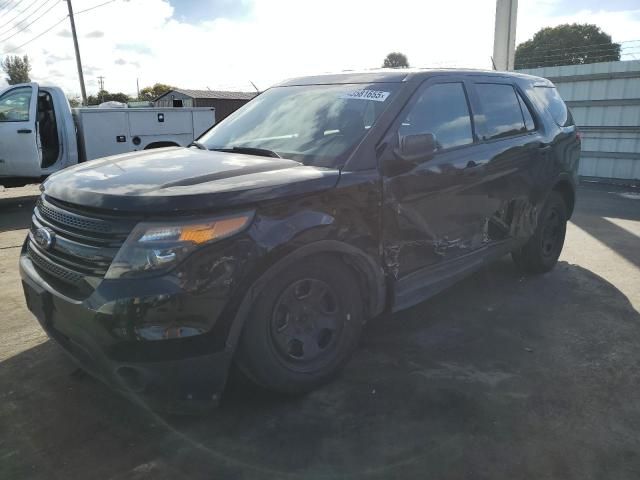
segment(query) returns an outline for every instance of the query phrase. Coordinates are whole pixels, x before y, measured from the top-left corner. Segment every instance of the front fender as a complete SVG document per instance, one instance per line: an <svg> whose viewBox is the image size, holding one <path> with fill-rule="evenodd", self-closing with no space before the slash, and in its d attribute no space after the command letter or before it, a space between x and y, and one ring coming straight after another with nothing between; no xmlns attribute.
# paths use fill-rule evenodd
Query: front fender
<svg viewBox="0 0 640 480"><path fill-rule="evenodd" d="M225 347L227 351L234 352L240 337L243 326L250 313L252 305L263 290L269 286L271 280L276 277L292 265L312 256L321 255L338 255L357 273L367 308L367 316L374 316L382 312L385 308L387 293L386 282L383 269L377 261L365 252L353 246L343 242L334 240L321 240L316 242L302 246L287 254L276 261L253 281L242 297L241 301L229 330Z"/></svg>

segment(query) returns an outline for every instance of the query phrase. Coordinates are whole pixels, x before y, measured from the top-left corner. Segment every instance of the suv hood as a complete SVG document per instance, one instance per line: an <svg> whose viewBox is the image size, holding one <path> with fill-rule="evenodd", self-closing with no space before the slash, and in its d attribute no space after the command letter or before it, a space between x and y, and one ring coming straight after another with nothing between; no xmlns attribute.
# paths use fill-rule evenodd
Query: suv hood
<svg viewBox="0 0 640 480"><path fill-rule="evenodd" d="M46 195L62 201L89 207L104 209L150 213L217 208L239 205L292 195L311 193L335 187L339 177L339 170L307 166L291 160L223 152L207 151L191 148L170 147L103 158L74 166L50 176L44 183L42 187Z"/></svg>

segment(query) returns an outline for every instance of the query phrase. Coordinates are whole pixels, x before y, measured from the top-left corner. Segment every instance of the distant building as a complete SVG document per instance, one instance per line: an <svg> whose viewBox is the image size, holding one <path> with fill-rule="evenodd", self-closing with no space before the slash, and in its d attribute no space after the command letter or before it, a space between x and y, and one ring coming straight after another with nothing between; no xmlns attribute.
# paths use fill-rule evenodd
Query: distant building
<svg viewBox="0 0 640 480"><path fill-rule="evenodd" d="M222 120L257 95L255 92L236 92L226 91L204 90L174 89L155 99L153 103L157 107L214 107L216 112L216 123Z"/></svg>

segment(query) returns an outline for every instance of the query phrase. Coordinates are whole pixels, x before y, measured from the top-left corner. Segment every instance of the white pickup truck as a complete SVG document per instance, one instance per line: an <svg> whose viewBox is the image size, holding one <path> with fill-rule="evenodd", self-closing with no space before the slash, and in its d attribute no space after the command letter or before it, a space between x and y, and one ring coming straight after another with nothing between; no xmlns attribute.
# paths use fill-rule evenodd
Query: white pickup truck
<svg viewBox="0 0 640 480"><path fill-rule="evenodd" d="M26 83L11 86L0 93L0 185L10 186L23 185L80 162L131 151L171 146L186 146L215 124L215 112L213 108L71 108L63 91L58 87Z"/></svg>

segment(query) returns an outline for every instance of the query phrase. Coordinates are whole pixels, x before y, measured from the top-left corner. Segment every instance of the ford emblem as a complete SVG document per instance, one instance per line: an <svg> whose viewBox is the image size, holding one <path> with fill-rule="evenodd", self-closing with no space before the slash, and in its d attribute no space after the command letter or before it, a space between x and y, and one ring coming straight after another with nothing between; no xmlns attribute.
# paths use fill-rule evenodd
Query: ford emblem
<svg viewBox="0 0 640 480"><path fill-rule="evenodd" d="M41 227L36 230L34 234L34 240L37 245L41 248L45 250L50 249L53 245L55 238L55 233L51 230L45 227Z"/></svg>

